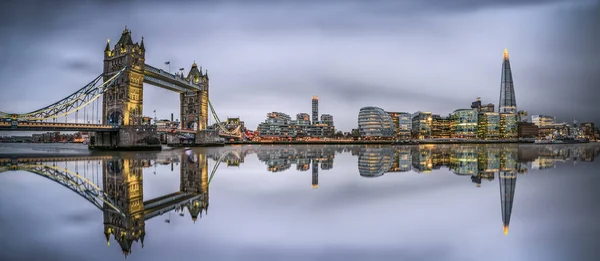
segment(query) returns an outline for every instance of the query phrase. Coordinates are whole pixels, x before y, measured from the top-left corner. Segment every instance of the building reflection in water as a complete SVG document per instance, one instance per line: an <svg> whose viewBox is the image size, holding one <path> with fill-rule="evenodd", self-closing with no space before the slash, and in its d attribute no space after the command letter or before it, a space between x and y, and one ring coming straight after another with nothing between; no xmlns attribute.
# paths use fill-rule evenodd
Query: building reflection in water
<svg viewBox="0 0 600 261"><path fill-rule="evenodd" d="M109 246L111 234L126 256L130 254L133 242L138 242L144 247L145 227L145 221L174 210L183 214L185 208L195 223L203 211L207 214L208 206L208 164L206 155L193 153L189 150L180 155L180 190L175 192L152 199L144 199L143 190L143 169L152 166L151 160L144 158L123 158L117 157L107 160L103 160L102 182L104 192L115 204L117 208L121 213L107 203L103 205L104 221L104 233Z"/></svg>
<svg viewBox="0 0 600 261"><path fill-rule="evenodd" d="M268 171L279 172L287 170L296 164L296 170L303 172L311 169L313 190L319 188L319 168L325 171L333 168L335 154L348 153L358 157L358 171L360 176L372 178L384 176L387 172L409 172L422 173L445 168L457 175L468 177L479 188L484 180L492 181L498 177L504 234L508 234L516 187L517 175L527 173L529 169L540 170L554 167L557 162L573 163L594 161L600 150L597 146L575 145L544 145L540 146L496 145L434 145L392 147L388 146L336 146L275 146L271 147L239 146L210 150L203 155L190 150L161 153L124 154L120 156L84 156L44 158L0 158L0 172L11 170L24 170L46 177L74 191L102 210L105 236L108 244L116 241L126 256L130 254L134 242L143 246L146 233L145 221L176 210L181 216L187 210L193 222L207 214L209 203L209 182L221 162L229 166L241 166L246 156L256 153L259 160L266 163ZM180 190L152 199L143 198L143 169L159 165L171 165L171 171L175 170L174 163L178 164L180 173ZM96 160L101 167L101 181L86 176L75 168L75 172L56 167L62 164L84 163ZM208 164L209 158L217 162L209 175Z"/></svg>

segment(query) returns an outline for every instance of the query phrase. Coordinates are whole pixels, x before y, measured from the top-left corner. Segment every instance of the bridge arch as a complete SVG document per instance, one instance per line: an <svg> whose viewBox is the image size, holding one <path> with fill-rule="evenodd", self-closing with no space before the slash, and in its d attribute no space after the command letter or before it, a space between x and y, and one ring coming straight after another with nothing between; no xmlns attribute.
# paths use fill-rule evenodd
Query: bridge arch
<svg viewBox="0 0 600 261"><path fill-rule="evenodd" d="M119 110L114 110L108 114L107 121L108 124L111 125L122 125L123 121L123 113Z"/></svg>
<svg viewBox="0 0 600 261"><path fill-rule="evenodd" d="M191 130L197 131L198 129L198 122L196 121L191 121L193 122L189 122L187 125L187 128Z"/></svg>

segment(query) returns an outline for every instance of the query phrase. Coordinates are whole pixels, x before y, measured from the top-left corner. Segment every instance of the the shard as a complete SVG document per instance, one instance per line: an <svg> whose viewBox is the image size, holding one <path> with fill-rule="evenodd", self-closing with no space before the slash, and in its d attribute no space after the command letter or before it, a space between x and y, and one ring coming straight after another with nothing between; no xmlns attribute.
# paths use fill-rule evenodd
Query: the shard
<svg viewBox="0 0 600 261"><path fill-rule="evenodd" d="M499 104L498 108L500 113L517 113L517 108L515 95L514 86L510 64L509 60L508 51L506 48L504 51L504 56L502 68L501 85L500 97Z"/></svg>

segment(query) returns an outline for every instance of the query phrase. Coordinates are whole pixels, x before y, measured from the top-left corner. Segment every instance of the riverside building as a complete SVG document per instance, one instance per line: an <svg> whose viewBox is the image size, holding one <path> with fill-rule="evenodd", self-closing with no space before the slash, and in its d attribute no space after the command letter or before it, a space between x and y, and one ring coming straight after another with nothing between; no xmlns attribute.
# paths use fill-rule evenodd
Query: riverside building
<svg viewBox="0 0 600 261"><path fill-rule="evenodd" d="M380 108L370 106L361 108L358 115L358 125L361 138L362 137L377 139L390 139L394 137L394 123L390 115Z"/></svg>

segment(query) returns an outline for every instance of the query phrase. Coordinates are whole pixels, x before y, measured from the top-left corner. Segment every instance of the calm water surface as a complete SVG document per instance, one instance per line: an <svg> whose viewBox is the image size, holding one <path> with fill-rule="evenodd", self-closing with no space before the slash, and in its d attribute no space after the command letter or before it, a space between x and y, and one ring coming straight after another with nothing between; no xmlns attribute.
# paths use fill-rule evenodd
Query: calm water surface
<svg viewBox="0 0 600 261"><path fill-rule="evenodd" d="M593 159L600 153L600 146L593 144L567 145L529 145L357 146L244 146L189 150L181 149L158 152L90 153L84 145L47 145L1 144L0 152L0 260L207 260L555 260L600 260L599 235L600 164Z"/></svg>

